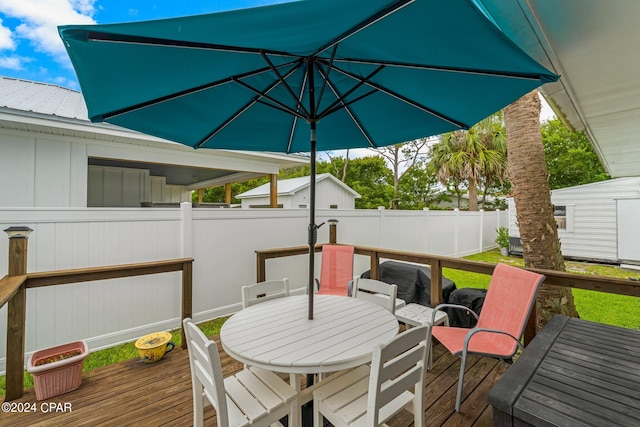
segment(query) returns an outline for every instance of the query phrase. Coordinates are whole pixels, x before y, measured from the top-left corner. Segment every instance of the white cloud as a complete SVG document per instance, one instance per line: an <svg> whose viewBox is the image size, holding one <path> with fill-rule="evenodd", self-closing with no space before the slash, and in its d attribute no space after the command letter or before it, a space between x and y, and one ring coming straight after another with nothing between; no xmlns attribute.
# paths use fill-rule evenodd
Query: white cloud
<svg viewBox="0 0 640 427"><path fill-rule="evenodd" d="M31 62L31 59L15 55L10 56L0 56L0 69L21 70L25 68L24 66L26 63Z"/></svg>
<svg viewBox="0 0 640 427"><path fill-rule="evenodd" d="M11 50L15 50L15 41L13 40L12 33L10 29L2 25L2 19L0 19L0 50L4 50L6 49Z"/></svg>
<svg viewBox="0 0 640 427"><path fill-rule="evenodd" d="M63 45L57 31L57 26L65 24L91 24L95 22L91 16L94 12L95 0L0 0L0 8L5 16L11 17L20 20L21 24L15 28L16 35L21 39L29 40L36 50L47 53L57 58L64 58L65 54ZM0 44L3 38L0 30Z"/></svg>

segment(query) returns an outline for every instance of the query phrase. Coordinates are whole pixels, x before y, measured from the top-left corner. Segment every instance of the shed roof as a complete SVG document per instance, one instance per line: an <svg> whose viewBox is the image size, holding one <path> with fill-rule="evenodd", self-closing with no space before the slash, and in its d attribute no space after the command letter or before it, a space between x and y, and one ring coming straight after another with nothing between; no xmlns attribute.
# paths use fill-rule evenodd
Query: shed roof
<svg viewBox="0 0 640 427"><path fill-rule="evenodd" d="M310 186L310 176L306 176L302 177L280 180L279 179L277 186L279 196L292 195L301 190ZM325 180L329 180L352 194L356 198L362 197L360 194L334 176L328 173L316 175L316 184ZM246 199L266 196L270 194L270 184L268 183L235 196L240 199Z"/></svg>

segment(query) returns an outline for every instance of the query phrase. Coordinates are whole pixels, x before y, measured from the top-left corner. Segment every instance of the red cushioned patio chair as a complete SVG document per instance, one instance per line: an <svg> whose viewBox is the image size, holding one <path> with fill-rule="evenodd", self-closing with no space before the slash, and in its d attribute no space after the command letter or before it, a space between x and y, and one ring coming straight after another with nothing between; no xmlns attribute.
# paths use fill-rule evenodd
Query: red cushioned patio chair
<svg viewBox="0 0 640 427"><path fill-rule="evenodd" d="M320 280L315 279L318 289L318 294L323 294L349 296L348 290L349 282L353 280L354 250L353 246L325 244L322 248L322 258Z"/></svg>
<svg viewBox="0 0 640 427"><path fill-rule="evenodd" d="M431 334L453 354L461 356L461 363L455 409L459 412L461 401L467 354L471 353L503 359L509 359L517 353L518 348L523 349L520 339L523 333L536 298L540 286L546 276L504 264L498 264L494 269L487 293L479 316L465 306L442 304L435 307L433 317L438 310L447 307L454 307L466 310L473 314L478 320L477 326L471 329L442 326L434 326Z"/></svg>

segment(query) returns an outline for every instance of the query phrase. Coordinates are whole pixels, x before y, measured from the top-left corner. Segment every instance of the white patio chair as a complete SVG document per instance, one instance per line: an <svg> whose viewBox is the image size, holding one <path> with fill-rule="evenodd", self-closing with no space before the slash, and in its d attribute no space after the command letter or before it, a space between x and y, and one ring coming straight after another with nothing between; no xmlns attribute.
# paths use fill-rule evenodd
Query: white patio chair
<svg viewBox="0 0 640 427"><path fill-rule="evenodd" d="M424 325L404 331L386 345L380 345L374 349L371 366L365 365L343 373L335 374L336 378L329 381L323 387L322 382L314 392L314 427L324 426L322 416L336 427L346 427L354 425L370 427L380 426L404 408L414 413L414 426L423 427L425 415L424 409L427 354L430 344L428 337L430 333L430 325ZM414 386L414 392L409 391Z"/></svg>
<svg viewBox="0 0 640 427"><path fill-rule="evenodd" d="M223 378L222 370L216 343L206 337L190 318L186 318L183 322L187 343L191 371L194 414L194 426L202 426L204 406L208 401L216 411L218 427L239 426L268 426L288 415L289 425L297 427L299 423L297 397L297 392L274 373L262 370L246 369L231 377Z"/></svg>
<svg viewBox="0 0 640 427"><path fill-rule="evenodd" d="M275 299L289 296L289 285L288 278L282 278L284 279L273 280L260 282L242 287L242 297L243 309L247 308L256 304ZM300 384L297 378L296 374L277 373L278 376L282 378L289 378L290 384L293 387L298 391L300 390ZM245 364L245 369L248 367Z"/></svg>
<svg viewBox="0 0 640 427"><path fill-rule="evenodd" d="M242 287L242 297L243 309L259 303L268 301L274 299L289 296L289 283L287 278L267 281L260 282Z"/></svg>
<svg viewBox="0 0 640 427"><path fill-rule="evenodd" d="M397 299L397 285L391 284L376 280L363 278L355 276L353 280L353 286L352 295L353 297L372 302L385 308L395 315L395 310L405 305L404 300Z"/></svg>

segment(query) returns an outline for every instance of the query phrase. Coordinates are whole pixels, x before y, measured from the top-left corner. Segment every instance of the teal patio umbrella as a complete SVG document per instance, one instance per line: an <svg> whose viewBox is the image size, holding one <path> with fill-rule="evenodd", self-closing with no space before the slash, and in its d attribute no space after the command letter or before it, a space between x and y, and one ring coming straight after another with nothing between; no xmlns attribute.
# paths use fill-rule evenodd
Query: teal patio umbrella
<svg viewBox="0 0 640 427"><path fill-rule="evenodd" d="M75 69L92 122L103 121L198 148L268 151L290 153L303 152L311 154L310 220L308 230L309 258L309 319L313 318L314 246L316 242L315 205L315 159L317 150L379 147L469 127L542 84L559 78L529 57L490 22L472 0L306 0L263 7L153 21L116 24L63 26L58 29Z"/></svg>

